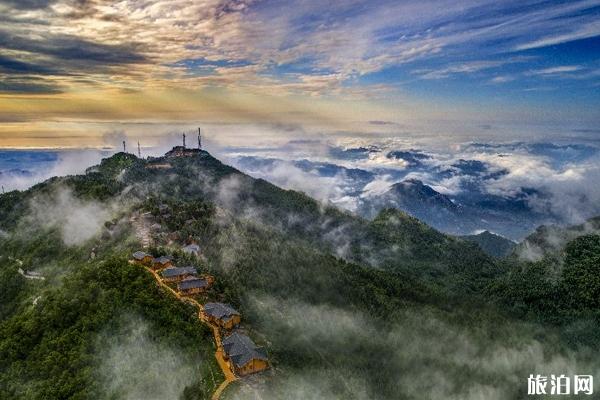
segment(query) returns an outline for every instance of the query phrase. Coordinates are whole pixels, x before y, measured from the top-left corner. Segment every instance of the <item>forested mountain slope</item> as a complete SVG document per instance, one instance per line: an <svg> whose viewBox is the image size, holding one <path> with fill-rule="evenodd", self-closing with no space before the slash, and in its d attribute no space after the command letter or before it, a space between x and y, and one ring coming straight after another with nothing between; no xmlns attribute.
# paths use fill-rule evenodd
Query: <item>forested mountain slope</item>
<svg viewBox="0 0 600 400"><path fill-rule="evenodd" d="M528 267L516 261L498 262L485 255L476 245L440 233L397 210L385 209L371 222L313 200L302 193L283 190L263 180L254 180L203 152L196 156L143 160L120 152L82 175L51 179L24 192L11 192L0 196L0 297L0 397L23 399L66 398L96 398L207 399L222 378L212 356L210 334L198 323L193 310L167 296L141 268L126 263L128 255L139 247L130 222L131 213L145 213L156 222L154 254L173 254L178 264L192 263L216 276L215 289L208 295L232 304L242 313L243 329L268 349L272 370L239 383L224 395L231 398L409 399L430 398L522 398L530 371L543 373L553 368L571 368L568 359L584 370L598 370L598 361L584 348L595 340L588 330L580 328L577 335L565 335L564 322L531 318L511 301L514 273ZM203 256L196 261L180 252L181 245L190 240L199 243ZM17 269L40 272L46 280L26 279ZM591 326L595 323L589 313L581 313L579 323ZM577 289L584 285L574 274L565 281ZM574 264L592 274L593 264L583 260ZM506 358L501 369L497 363L499 354Z"/></svg>

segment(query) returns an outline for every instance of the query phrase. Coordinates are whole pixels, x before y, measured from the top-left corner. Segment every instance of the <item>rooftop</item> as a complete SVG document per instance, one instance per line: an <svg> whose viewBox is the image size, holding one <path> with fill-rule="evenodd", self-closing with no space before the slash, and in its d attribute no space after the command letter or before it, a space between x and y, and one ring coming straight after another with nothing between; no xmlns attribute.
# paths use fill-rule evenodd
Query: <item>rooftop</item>
<svg viewBox="0 0 600 400"><path fill-rule="evenodd" d="M178 289L183 290L191 289L196 288L204 288L208 287L208 283L205 279L193 277L188 277L178 284Z"/></svg>
<svg viewBox="0 0 600 400"><path fill-rule="evenodd" d="M253 359L268 360L265 349L261 347L257 347L255 343L247 336L236 332L234 332L223 340L223 346L226 353L237 367L242 367Z"/></svg>
<svg viewBox="0 0 600 400"><path fill-rule="evenodd" d="M239 315L241 314L229 305L222 303L212 302L214 303L205 303L204 308L205 313L219 319L227 318L233 315Z"/></svg>
<svg viewBox="0 0 600 400"><path fill-rule="evenodd" d="M166 278L171 277L175 277L185 275L193 275L197 274L197 270L193 267L191 266L187 266L189 267L174 267L168 268L162 271L161 275Z"/></svg>
<svg viewBox="0 0 600 400"><path fill-rule="evenodd" d="M155 263L166 264L172 260L172 258L168 256L160 256L162 257L154 258L153 261Z"/></svg>
<svg viewBox="0 0 600 400"><path fill-rule="evenodd" d="M146 257L150 255L142 251L137 251L133 253L133 258L137 260L141 260Z"/></svg>

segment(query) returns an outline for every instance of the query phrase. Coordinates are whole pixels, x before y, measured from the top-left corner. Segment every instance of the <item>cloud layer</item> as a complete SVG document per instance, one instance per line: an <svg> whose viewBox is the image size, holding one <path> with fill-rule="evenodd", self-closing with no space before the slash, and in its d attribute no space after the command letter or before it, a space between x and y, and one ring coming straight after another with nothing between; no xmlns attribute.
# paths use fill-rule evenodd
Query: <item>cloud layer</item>
<svg viewBox="0 0 600 400"><path fill-rule="evenodd" d="M472 119L520 120L525 125L550 119L594 126L597 121L598 92L591 89L600 75L595 46L582 46L582 41L595 41L600 35L598 0L578 0L565 3L529 1L523 3L464 0L460 2L443 0L415 2L344 0L326 4L319 1L187 0L119 1L19 1L0 2L0 56L0 120L10 117L17 119L0 129L0 140L5 135L8 144L40 142L47 135L59 137L72 135L98 136L105 132L95 124L109 121L113 128L123 122L155 124L179 121L291 122L309 125L326 122L329 128L348 129L355 122L416 119L424 123L431 120Z"/></svg>

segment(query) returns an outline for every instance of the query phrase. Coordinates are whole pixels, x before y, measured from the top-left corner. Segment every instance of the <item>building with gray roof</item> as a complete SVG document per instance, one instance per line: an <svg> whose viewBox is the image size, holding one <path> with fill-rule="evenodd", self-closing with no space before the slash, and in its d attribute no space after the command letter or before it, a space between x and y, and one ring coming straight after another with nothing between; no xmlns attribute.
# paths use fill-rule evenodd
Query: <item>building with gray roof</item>
<svg viewBox="0 0 600 400"><path fill-rule="evenodd" d="M183 294L194 294L199 293L205 291L209 286L209 282L205 279L191 276L184 279L178 283L178 290Z"/></svg>
<svg viewBox="0 0 600 400"><path fill-rule="evenodd" d="M191 266L186 267L171 267L164 269L161 273L162 278L166 281L178 281L190 276L194 276L197 275L197 271L195 267Z"/></svg>
<svg viewBox="0 0 600 400"><path fill-rule="evenodd" d="M248 336L235 332L223 339L223 347L227 358L231 360L235 371L239 375L245 375L251 373L258 372L268 368L268 357L265 349L257 346Z"/></svg>
<svg viewBox="0 0 600 400"><path fill-rule="evenodd" d="M232 329L236 325L240 323L241 317L240 313L229 305L222 303L213 302L204 304L203 310L205 317L210 321L226 329Z"/></svg>

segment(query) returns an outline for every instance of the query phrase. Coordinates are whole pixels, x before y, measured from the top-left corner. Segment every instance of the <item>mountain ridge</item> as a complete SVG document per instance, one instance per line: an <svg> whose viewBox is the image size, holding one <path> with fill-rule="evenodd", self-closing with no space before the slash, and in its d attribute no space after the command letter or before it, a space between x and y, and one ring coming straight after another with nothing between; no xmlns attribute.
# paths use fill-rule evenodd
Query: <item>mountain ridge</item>
<svg viewBox="0 0 600 400"><path fill-rule="evenodd" d="M24 192L10 192L0 196L0 228L8 233L0 238L0 259L19 258L27 270L43 271L46 281L28 283L7 260L0 269L0 293L6 294L0 308L0 396L17 399L86 397L104 398L130 392L136 382L167 387L170 374L161 373L123 382L106 363L107 352L114 358L137 332L130 327L131 313L136 325L163 326L159 334L140 341L161 354L189 354L199 358L210 346L210 339L191 325L196 313L172 301L125 261L140 245L128 220L132 212L149 213L156 227L152 231L154 255L172 254L179 265L195 265L215 276L215 290L208 299L228 302L242 313L243 328L267 348L272 367L250 391L243 383L224 394L228 398L254 398L257 389L261 398L303 397L301 393L323 392L325 398L354 398L360 392L373 399L405 398L416 395L408 381L419 383L419 393L434 393L424 383L432 371L461 388L487 383L487 372L473 374L470 365L465 365L459 338L466 338L488 362L494 358L493 350L502 346L535 346L549 352L566 346L558 326L514 316L500 307L508 289L501 285L514 267L486 256L477 245L439 232L400 210L384 209L371 221L321 203L301 193L284 189L244 174L203 152L193 157L157 158L169 168L148 168L149 161L121 153L102 161L83 175L53 178ZM187 400L205 398L214 388L210 376L215 366L210 363L178 386L178 395ZM496 379L495 388L505 398L519 398L522 393L513 380L534 366L526 361L512 365ZM198 244L203 256L195 261L176 249L190 240ZM200 348L192 350L187 339L178 345L176 327L183 323ZM72 349L51 368L39 359L52 359L54 349L65 347ZM96 231L73 231L83 215L88 228L93 221ZM27 385L20 371L36 376L36 385ZM585 365L594 365L577 351L573 355ZM176 357L176 366L186 367L186 357ZM28 329L33 326L45 335L32 335ZM144 359L151 373L154 364ZM414 365L430 365L423 371ZM137 355L147 354L134 346ZM66 323L56 321L67 314ZM24 331L28 339L17 340Z"/></svg>

